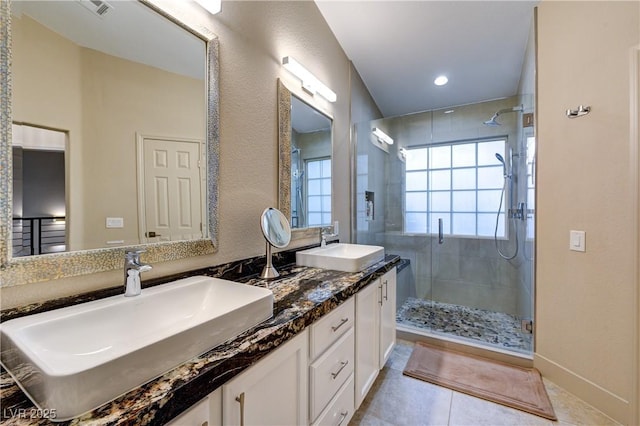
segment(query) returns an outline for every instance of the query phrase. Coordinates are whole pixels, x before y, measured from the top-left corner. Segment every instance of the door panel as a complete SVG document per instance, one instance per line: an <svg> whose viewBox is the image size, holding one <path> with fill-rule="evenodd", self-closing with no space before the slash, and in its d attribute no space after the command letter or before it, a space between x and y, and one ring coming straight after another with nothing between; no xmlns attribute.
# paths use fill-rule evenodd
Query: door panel
<svg viewBox="0 0 640 426"><path fill-rule="evenodd" d="M143 142L144 215L144 232L146 242L157 241L188 240L202 238L202 217L201 192L200 143L196 141L186 141L155 138L143 138Z"/></svg>

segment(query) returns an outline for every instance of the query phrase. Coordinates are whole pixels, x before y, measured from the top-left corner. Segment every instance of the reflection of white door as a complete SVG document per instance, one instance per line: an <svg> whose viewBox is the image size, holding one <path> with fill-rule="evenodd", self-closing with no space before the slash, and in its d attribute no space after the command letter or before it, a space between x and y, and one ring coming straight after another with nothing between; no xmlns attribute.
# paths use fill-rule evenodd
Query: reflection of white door
<svg viewBox="0 0 640 426"><path fill-rule="evenodd" d="M182 140L144 136L139 138L138 147L141 158L139 162L142 170L139 174L140 202L140 226L141 242L188 240L202 238L202 222L200 141Z"/></svg>

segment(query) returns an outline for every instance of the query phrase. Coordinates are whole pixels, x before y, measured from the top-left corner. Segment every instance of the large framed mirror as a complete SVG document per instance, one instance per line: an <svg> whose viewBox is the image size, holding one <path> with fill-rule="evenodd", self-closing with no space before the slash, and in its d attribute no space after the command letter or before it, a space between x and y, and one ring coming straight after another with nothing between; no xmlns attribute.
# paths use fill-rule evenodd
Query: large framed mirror
<svg viewBox="0 0 640 426"><path fill-rule="evenodd" d="M279 148L279 208L289 220L294 233L300 234L314 231L314 228L332 225L332 155L333 121L332 117L299 97L278 80Z"/></svg>
<svg viewBox="0 0 640 426"><path fill-rule="evenodd" d="M210 29L171 16L152 0L112 2L64 1L2 1L0 8L2 42L0 46L1 89L0 148L0 226L2 286L37 282L121 268L125 248L144 245L146 262L159 262L212 253L217 248L218 102L218 40Z"/></svg>

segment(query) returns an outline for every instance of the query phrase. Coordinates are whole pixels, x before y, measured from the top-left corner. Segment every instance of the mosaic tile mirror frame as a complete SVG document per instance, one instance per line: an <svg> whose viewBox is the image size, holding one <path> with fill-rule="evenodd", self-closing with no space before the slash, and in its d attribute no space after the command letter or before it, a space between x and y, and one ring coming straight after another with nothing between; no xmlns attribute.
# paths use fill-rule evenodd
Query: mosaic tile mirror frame
<svg viewBox="0 0 640 426"><path fill-rule="evenodd" d="M135 246L74 251L17 258L12 258L12 139L12 87L11 64L12 57L11 2L3 0L0 4L0 72L2 77L0 81L0 281L0 287L6 287L94 273L122 268L125 248L145 248L145 262L160 262L213 253L217 250L217 231L219 136L218 38L205 24L194 24L165 12L151 0L139 0L139 4L149 8L205 42L206 82L206 157L207 163L206 194L207 214L205 220L209 238L185 241L157 242Z"/></svg>

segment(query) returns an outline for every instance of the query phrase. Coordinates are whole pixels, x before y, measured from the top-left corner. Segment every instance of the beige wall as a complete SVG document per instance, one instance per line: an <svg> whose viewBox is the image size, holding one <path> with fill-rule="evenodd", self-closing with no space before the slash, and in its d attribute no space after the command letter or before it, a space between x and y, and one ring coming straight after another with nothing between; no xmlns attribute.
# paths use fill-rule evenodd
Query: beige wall
<svg viewBox="0 0 640 426"><path fill-rule="evenodd" d="M638 79L637 70L630 76L632 48L640 46L640 2L542 1L538 14L538 149L536 336L535 365L549 378L625 424L637 424L638 328L638 177L638 133L631 139L630 128L638 125L637 109L631 117L630 108L631 78ZM569 230L586 230L586 253L569 251ZM579 104L592 106L590 115L571 120L566 117L564 110L577 108Z"/></svg>
<svg viewBox="0 0 640 426"><path fill-rule="evenodd" d="M15 121L68 131L67 172L69 250L76 250L105 247L107 241L121 240L130 245L139 243L138 219L136 134L204 140L205 130L205 98L204 81L186 77L104 54L90 49L83 48L49 30L27 16L12 21L14 41L12 70L14 78L13 103ZM124 229L106 229L105 224L106 217L124 217Z"/></svg>
<svg viewBox="0 0 640 426"><path fill-rule="evenodd" d="M136 139L138 135L205 141L205 85L203 80L193 79L114 57L89 49L83 49L82 60L83 127L82 179L85 186L81 213L84 227L78 230L81 234L76 237L77 244L71 249L107 247L106 241L123 240L130 245L139 243L137 165ZM104 226L106 217L124 217L124 228L108 229ZM72 223L77 211L72 210Z"/></svg>
<svg viewBox="0 0 640 426"><path fill-rule="evenodd" d="M73 143L74 149L66 153L66 164L81 164L82 146L76 142L81 139L82 131L81 48L49 30L27 16L23 14L21 18L14 16L12 22L12 81L13 87L12 112L14 121L62 130L68 132L69 144ZM67 202L67 216L73 211L80 211L83 204L82 196L84 192L82 179L75 179L70 174L67 166L66 190L69 195ZM83 226L83 217L79 214L73 221L69 231L72 238Z"/></svg>

